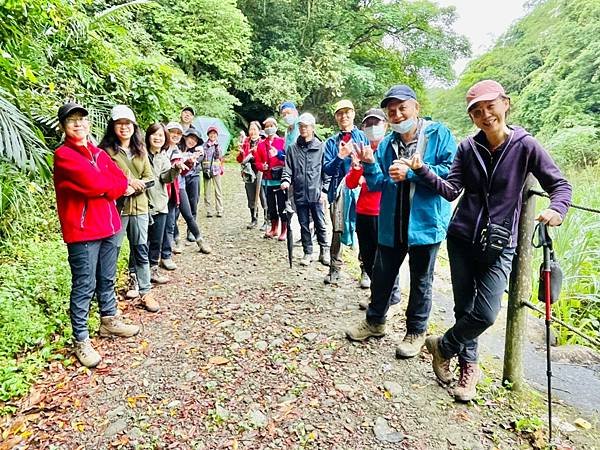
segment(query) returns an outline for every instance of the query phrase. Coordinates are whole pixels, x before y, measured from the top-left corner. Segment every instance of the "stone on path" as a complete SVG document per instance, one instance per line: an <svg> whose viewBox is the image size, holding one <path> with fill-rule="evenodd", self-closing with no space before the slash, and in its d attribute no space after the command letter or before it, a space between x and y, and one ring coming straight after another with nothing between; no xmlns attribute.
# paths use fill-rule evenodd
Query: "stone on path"
<svg viewBox="0 0 600 450"><path fill-rule="evenodd" d="M390 427L386 419L378 417L375 422L373 430L376 438L382 442L397 443L402 441L406 437L401 433L396 431Z"/></svg>

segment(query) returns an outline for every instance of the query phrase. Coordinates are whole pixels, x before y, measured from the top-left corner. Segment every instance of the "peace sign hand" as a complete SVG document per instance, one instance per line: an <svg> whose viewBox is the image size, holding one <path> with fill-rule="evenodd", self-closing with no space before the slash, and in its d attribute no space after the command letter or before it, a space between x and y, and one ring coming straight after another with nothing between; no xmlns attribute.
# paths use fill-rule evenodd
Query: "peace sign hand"
<svg viewBox="0 0 600 450"><path fill-rule="evenodd" d="M374 163L375 159L373 150L370 145L365 145L361 143L356 150L356 154L359 160L365 163Z"/></svg>
<svg viewBox="0 0 600 450"><path fill-rule="evenodd" d="M401 158L400 160L402 164L404 164L414 171L419 169L423 166L423 162L420 154L418 153L414 153L411 158Z"/></svg>

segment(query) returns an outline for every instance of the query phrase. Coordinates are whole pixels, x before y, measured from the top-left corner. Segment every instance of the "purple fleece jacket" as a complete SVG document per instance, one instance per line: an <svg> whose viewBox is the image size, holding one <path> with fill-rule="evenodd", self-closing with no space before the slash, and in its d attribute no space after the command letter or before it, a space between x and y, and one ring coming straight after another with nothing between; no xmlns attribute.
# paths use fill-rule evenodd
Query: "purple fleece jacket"
<svg viewBox="0 0 600 450"><path fill-rule="evenodd" d="M487 149L481 144L485 139L481 130L474 138L470 137L461 142L447 178L443 179L439 177L425 165L414 172L421 177L421 181L429 185L448 201L453 201L464 191L451 220L448 230L448 235L475 243L478 239L481 229L486 225L487 219L484 212L483 195L488 192L490 223L503 224L507 218L512 221L512 247L516 246L518 221L522 205L522 191L528 174L532 173L537 179L542 187L550 196L550 208L556 211L564 218L571 203L572 188L546 150L525 129L518 127L509 127L513 131L504 146L504 150L491 174L487 173L485 164L477 148Z"/></svg>

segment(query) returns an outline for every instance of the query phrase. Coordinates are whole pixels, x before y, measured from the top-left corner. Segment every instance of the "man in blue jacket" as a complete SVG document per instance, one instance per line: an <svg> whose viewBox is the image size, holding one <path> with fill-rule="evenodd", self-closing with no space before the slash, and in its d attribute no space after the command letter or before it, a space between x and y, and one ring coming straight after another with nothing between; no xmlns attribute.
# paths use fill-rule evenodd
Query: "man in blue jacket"
<svg viewBox="0 0 600 450"><path fill-rule="evenodd" d="M432 301L432 287L435 262L440 243L445 239L450 216L450 204L421 181L419 176L399 161L405 155L413 155L417 151L437 175L446 178L457 148L451 132L442 124L419 118L419 105L414 91L406 85L395 85L387 92L381 104L386 110L392 131L378 146L376 160L371 149L368 145L356 152L364 165L364 174L369 190L382 192L378 237L378 246L375 258L371 290L372 296L365 320L347 330L346 334L349 339L361 341L373 336L384 336L389 299L399 268L407 254L409 255L410 291L406 314L406 335L395 351L398 358L409 358L418 355L424 343Z"/></svg>
<svg viewBox="0 0 600 450"><path fill-rule="evenodd" d="M351 100L341 100L335 105L334 116L340 131L326 140L323 161L325 175L331 176L328 192L328 199L332 221L334 223L336 214L336 200L341 193L343 186L339 186L350 169L352 160L350 154L362 145L369 146L369 141L365 134L354 125L355 110ZM330 251L330 271L324 281L327 284L337 284L342 263L341 254L341 246L342 230L337 229L334 224Z"/></svg>

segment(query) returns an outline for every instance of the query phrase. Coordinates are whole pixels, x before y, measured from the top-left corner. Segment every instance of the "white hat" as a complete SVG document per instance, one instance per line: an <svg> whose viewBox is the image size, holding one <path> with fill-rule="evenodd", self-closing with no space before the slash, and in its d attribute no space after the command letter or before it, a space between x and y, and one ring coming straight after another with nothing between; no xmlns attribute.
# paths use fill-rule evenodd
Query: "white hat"
<svg viewBox="0 0 600 450"><path fill-rule="evenodd" d="M121 119L125 119L129 120L135 124L137 124L134 113L128 106L124 105L118 105L113 107L111 113L111 117L113 121Z"/></svg>
<svg viewBox="0 0 600 450"><path fill-rule="evenodd" d="M183 128L181 124L177 122L170 122L166 125L166 129L168 130L177 129L183 133Z"/></svg>
<svg viewBox="0 0 600 450"><path fill-rule="evenodd" d="M314 126L316 123L315 117L312 114L308 113L304 113L300 115L298 119L298 123L305 125L310 125Z"/></svg>

